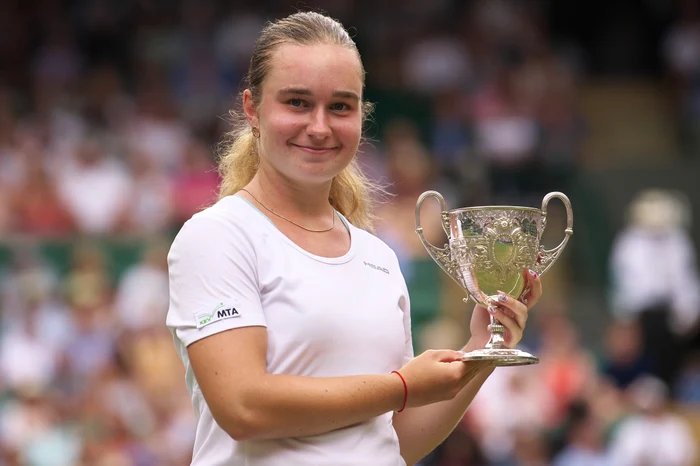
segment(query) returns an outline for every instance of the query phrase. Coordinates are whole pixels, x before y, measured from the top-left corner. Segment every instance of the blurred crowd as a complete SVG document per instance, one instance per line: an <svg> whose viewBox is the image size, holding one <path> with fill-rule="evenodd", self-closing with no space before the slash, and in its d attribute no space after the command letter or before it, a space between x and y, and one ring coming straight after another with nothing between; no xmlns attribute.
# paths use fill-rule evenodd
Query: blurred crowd
<svg viewBox="0 0 700 466"><path fill-rule="evenodd" d="M216 144L230 127L228 111L235 106L254 40L266 20L294 12L284 1L78 1L44 0L0 5L0 159L0 393L0 466L144 466L189 464L195 422L184 381L184 372L164 323L168 302L166 258L170 239L184 221L217 198ZM548 35L544 1L329 0L309 2L352 26L367 70L367 95L379 105L359 156L368 173L386 186L393 196L378 206L377 233L396 250L411 291L416 349L461 344L466 337L464 304L447 298L449 285L416 238L413 212L417 196L426 189L439 188L451 206L509 202L536 207L547 190L567 190L578 163L587 128L577 106L577 89L585 72L578 50L555 43ZM636 220L619 236L611 262L614 280L610 287L610 325L601 331L600 347L584 347L564 301L545 303L532 320L528 344L543 361L538 366L497 370L456 432L424 464L433 466L482 465L693 465L699 459L688 414L700 405L700 357L695 355L700 295L693 246L687 238L688 219L680 205L678 221L663 230ZM673 75L684 83L678 102L689 102L682 121L691 129L700 119L693 108L700 80L700 32L697 11L692 9L670 31L664 49ZM117 273L104 243L126 239L139 242L138 257ZM674 254L666 275L624 249L646 247L649 254ZM443 241L436 206L425 206L423 223L433 244ZM69 245L61 267L46 257L46 243ZM678 202L654 193L640 202ZM631 302L630 286L642 302Z"/></svg>

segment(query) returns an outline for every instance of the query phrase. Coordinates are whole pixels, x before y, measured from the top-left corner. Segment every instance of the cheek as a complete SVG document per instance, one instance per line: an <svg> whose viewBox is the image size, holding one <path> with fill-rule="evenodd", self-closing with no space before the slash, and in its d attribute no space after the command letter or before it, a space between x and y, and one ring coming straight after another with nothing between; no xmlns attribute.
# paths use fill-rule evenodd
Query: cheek
<svg viewBox="0 0 700 466"><path fill-rule="evenodd" d="M287 112L278 112L268 116L267 121L267 129L269 134L273 136L274 139L279 139L296 133L302 129L304 125L304 122L294 114Z"/></svg>
<svg viewBox="0 0 700 466"><path fill-rule="evenodd" d="M353 121L348 120L343 122L337 126L337 133L346 147L356 149L359 144L362 132L361 120Z"/></svg>

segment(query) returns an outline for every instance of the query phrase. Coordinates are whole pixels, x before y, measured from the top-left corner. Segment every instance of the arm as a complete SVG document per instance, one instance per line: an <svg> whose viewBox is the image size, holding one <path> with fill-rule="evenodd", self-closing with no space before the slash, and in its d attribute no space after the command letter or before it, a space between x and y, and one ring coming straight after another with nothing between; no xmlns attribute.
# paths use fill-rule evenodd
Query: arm
<svg viewBox="0 0 700 466"><path fill-rule="evenodd" d="M395 414L393 424L399 438L402 456L408 465L414 464L429 453L447 438L461 420L480 388L495 368L488 363L482 362L469 362L464 364L469 367L467 376L468 382L454 399L406 410L404 412ZM533 307L542 295L542 288L539 276L524 270L524 276L531 291L522 299L527 305L519 300L504 295L505 301L498 301L487 310L481 306L475 306L470 326L472 337L462 351L468 352L485 346L490 337L487 327L490 321L489 312L493 314L507 329L505 334L507 345L512 348L521 340L527 319L529 309Z"/></svg>
<svg viewBox="0 0 700 466"><path fill-rule="evenodd" d="M402 407L404 400L404 389L402 380L395 374L380 374L320 378L266 373L267 340L265 327L253 326L224 331L195 342L188 347L190 362L204 397L218 425L236 440L291 437L317 435L361 422ZM412 387L407 407L420 406L454 398L470 379L469 367L460 361L463 353L449 350L426 352L408 362L400 370L407 384Z"/></svg>
<svg viewBox="0 0 700 466"><path fill-rule="evenodd" d="M402 381L394 374L364 375L342 377L318 378L284 375L273 375L266 372L266 359L267 337L265 327L248 327L226 331L195 342L188 349L191 364L205 399L217 423L235 440L244 440L254 438L277 438L316 435L362 422L401 407L404 394ZM236 356L233 364L231 355Z"/></svg>
<svg viewBox="0 0 700 466"><path fill-rule="evenodd" d="M479 390L488 377L493 372L494 367L487 363L465 363L470 365L471 379L454 399L409 409L394 415L393 424L399 438L401 454L408 465L413 465L428 454L448 437L462 419L466 411ZM466 352L471 351L480 347L471 340L462 350Z"/></svg>

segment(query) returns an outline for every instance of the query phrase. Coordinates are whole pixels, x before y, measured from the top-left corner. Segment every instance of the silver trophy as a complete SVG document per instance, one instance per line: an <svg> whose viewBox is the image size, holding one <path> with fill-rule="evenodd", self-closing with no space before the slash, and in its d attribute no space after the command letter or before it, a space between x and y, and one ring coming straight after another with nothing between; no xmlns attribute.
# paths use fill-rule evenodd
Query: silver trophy
<svg viewBox="0 0 700 466"><path fill-rule="evenodd" d="M418 198L416 208L416 231L422 243L430 255L445 272L466 291L467 295L475 302L485 307L489 306L491 297L495 299L499 290L516 297L521 297L529 293L523 273L524 269L530 269L541 275L549 269L560 255L573 232L573 216L570 202L567 196L559 192L548 193L543 199L541 209L515 206L484 206L447 210L443 196L435 191L427 191ZM539 361L537 357L523 351L506 347L503 335L505 327L492 316L488 329L492 335L485 348L465 354L464 360L490 360L497 366L510 366L534 364ZM434 197L440 202L443 228L450 242L442 248L435 247L424 238L420 220L420 210L423 203L429 197ZM566 208L567 224L563 241L555 248L547 250L541 244L541 236L546 226L548 202L554 198L560 199Z"/></svg>

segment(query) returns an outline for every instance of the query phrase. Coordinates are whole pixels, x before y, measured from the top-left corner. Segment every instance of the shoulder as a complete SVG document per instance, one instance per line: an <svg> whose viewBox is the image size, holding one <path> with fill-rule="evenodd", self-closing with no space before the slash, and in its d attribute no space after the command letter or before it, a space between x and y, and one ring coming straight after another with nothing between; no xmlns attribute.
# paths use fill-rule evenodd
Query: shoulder
<svg viewBox="0 0 700 466"><path fill-rule="evenodd" d="M354 239L360 249L370 252L374 255L379 255L392 261L394 265L398 266L399 261L396 253L389 245L376 235L368 231L361 229L350 224L351 231Z"/></svg>
<svg viewBox="0 0 700 466"><path fill-rule="evenodd" d="M239 239L243 237L251 236L250 231L256 229L255 217L250 215L250 207L246 205L244 201L234 196L227 196L214 204L193 215L190 219L185 222L175 238L173 246L184 244L189 246L193 242L197 244L208 242L218 242L234 238Z"/></svg>
<svg viewBox="0 0 700 466"><path fill-rule="evenodd" d="M260 239L262 226L257 215L252 215L251 207L243 200L234 196L229 196L220 200L215 204L197 213L187 220L175 237L170 248L168 257L169 263L182 262L187 258L194 259L202 259L214 256L222 257L231 256L249 256L254 255L255 246Z"/></svg>

